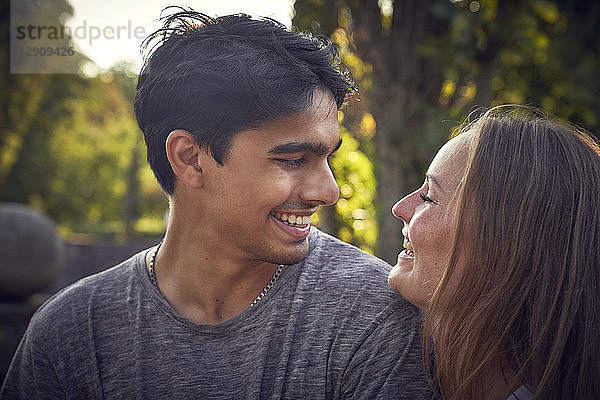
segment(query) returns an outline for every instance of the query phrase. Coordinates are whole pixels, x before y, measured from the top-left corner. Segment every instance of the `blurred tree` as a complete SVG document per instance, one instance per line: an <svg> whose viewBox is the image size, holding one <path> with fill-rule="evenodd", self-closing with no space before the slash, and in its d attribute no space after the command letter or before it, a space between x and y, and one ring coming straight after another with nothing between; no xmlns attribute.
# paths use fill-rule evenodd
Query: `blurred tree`
<svg viewBox="0 0 600 400"><path fill-rule="evenodd" d="M337 206L323 209L318 216L320 227L393 263L401 241L401 223L390 216L390 208L397 199L421 185L425 168L456 122L462 120L475 107L506 103L532 104L583 125L598 136L600 109L595 95L600 92L600 44L596 39L600 33L600 3L583 0L504 0L402 0L296 0L295 28L330 35L357 81L362 93L340 114L344 144L331 164L342 193ZM130 106L135 92L135 77L128 66L120 64L107 73L94 78L73 74L11 74L9 69L10 17L9 0L0 0L0 69L0 199L29 203L50 214L64 230L125 232L160 231L167 203L144 160L144 146ZM61 24L63 13L72 14L72 9L65 0L55 0L57 5L46 17L49 23ZM78 55L76 63L86 60Z"/></svg>
<svg viewBox="0 0 600 400"><path fill-rule="evenodd" d="M374 133L374 121L370 115L371 125L365 126L354 135L347 130L344 125L345 115L341 110L338 117L341 124L341 131L342 145L331 159L330 164L340 191L340 197L335 206L320 208L313 219L313 224L323 230L359 247L365 251L373 254L376 246L377 232L375 201L376 184L373 165L369 157L361 147L369 146L362 146L357 138L361 135L370 136Z"/></svg>
<svg viewBox="0 0 600 400"><path fill-rule="evenodd" d="M0 194L5 186L4 181L8 173L12 169L24 142L24 136L28 132L33 116L37 113L44 98L49 94L46 87L52 76L47 75L18 75L10 73L10 47L11 31L10 18L11 14L10 0L0 0L0 91L1 95L0 100ZM57 23L61 12L72 14L72 9L65 0L57 4L56 13L48 16L49 21Z"/></svg>
<svg viewBox="0 0 600 400"><path fill-rule="evenodd" d="M42 102L39 113L32 118L30 129L24 137L24 145L6 179L6 187L11 189L1 195L4 200L28 203L47 213L66 228L90 230L94 226L103 230L119 230L114 224L123 217L122 202L128 187L125 177L131 161L130 157L138 139L137 127L131 116L131 104L123 97L120 87L113 81L109 82L101 81L107 77L85 79L70 75L57 75L51 80L47 90L55 95Z"/></svg>
<svg viewBox="0 0 600 400"><path fill-rule="evenodd" d="M345 126L359 139L361 148L368 149L371 141L357 135L359 123L365 115L373 115L377 130L372 140L375 152L365 151L374 160L377 184L377 208L379 232L376 254L393 263L401 243L401 224L392 218L389 211L394 202L420 185L427 165L452 128L477 107L508 103L528 104L541 107L558 116L582 124L595 133L598 128L599 103L593 99L600 88L600 78L597 73L600 62L599 44L596 39L600 31L600 3L582 0L568 1L533 0L529 1L467 0L378 0L296 0L294 24L297 28L327 35L338 45L343 61L348 65L359 84L361 102L353 104L346 112ZM348 229L342 224L337 230Z"/></svg>
<svg viewBox="0 0 600 400"><path fill-rule="evenodd" d="M377 253L389 262L394 259L401 241L401 225L390 216L389 210L401 193L416 186L422 177L424 160L430 157L434 148L440 142L441 130L432 125L432 121L439 121L439 95L443 80L443 65L435 61L435 54L425 52L423 48L432 39L448 30L449 21L435 14L432 0L415 1L379 2L364 0L340 1L298 0L295 5L296 15L294 23L299 29L308 29L330 36L340 48L343 61L348 65L359 84L361 105L353 107L347 114L356 113L348 122L349 130L356 133L356 125L369 113L376 122L376 132L374 136L377 184L377 200L379 235Z"/></svg>
<svg viewBox="0 0 600 400"><path fill-rule="evenodd" d="M547 50L545 57L539 65L529 84L525 85L524 101L533 103L556 115L582 125L600 139L600 103L597 98L600 91L600 45L598 38L600 34L600 2L583 0L560 0L553 6L538 7L538 12L547 19L556 20L553 30L546 34Z"/></svg>
<svg viewBox="0 0 600 400"><path fill-rule="evenodd" d="M0 44L0 91L2 95L0 99L1 104L0 111L0 197L10 189L6 181L7 177L14 168L31 130L32 126L44 103L51 99L60 99L61 94L68 95L68 89L64 90L61 86L65 81L63 76L46 74L17 74L11 73L10 47L11 43L11 13L18 13L21 19L35 21L43 18L49 26L62 26L62 15L72 15L73 9L66 0L56 0L50 9L44 9L49 12L41 16L41 11L32 3L19 3L19 10L11 10L11 0L0 0L0 30L2 37ZM78 53L71 57L64 57L75 65L86 59ZM81 79L66 79L77 85L82 83ZM53 80L55 85L51 88Z"/></svg>
<svg viewBox="0 0 600 400"><path fill-rule="evenodd" d="M376 212L374 199L375 195L376 184L372 162L360 148L360 142L354 138L346 128L342 126L341 133L343 144L330 164L336 176L336 180L340 189L340 197L334 207L338 229L334 233L341 239L358 247L370 253L374 252L377 236Z"/></svg>
<svg viewBox="0 0 600 400"><path fill-rule="evenodd" d="M148 178L148 168L143 161L144 147L133 113L132 104L135 93L136 78L129 65L121 64L115 65L112 70L93 78L78 74L10 74L8 51L10 32L9 0L0 0L1 12L0 27L4 40L1 44L2 67L0 84L2 107L0 117L0 200L27 203L48 214L56 221L63 232L70 231L134 235L142 231L159 232L163 226L163 213L168 205L157 184ZM71 15L73 10L65 0L53 0L52 13L43 16L45 25L61 26L66 15ZM78 66L88 59L76 53L70 60Z"/></svg>

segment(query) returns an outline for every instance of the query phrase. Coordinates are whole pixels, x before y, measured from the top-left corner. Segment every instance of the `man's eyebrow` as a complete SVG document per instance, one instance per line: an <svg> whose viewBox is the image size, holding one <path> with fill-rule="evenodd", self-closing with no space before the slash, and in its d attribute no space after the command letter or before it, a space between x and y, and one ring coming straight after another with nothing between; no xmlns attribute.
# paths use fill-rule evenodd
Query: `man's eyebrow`
<svg viewBox="0 0 600 400"><path fill-rule="evenodd" d="M342 143L342 139L340 139L334 149L330 150L328 146L321 142L291 142L279 145L269 150L268 154L283 154L306 153L312 153L318 156L320 156L332 153L338 150Z"/></svg>

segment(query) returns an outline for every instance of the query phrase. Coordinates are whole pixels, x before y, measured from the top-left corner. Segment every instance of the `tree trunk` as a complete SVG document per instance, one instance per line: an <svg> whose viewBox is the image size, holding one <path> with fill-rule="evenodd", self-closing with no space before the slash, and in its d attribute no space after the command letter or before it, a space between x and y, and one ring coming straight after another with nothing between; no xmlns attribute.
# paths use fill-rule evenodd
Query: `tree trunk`
<svg viewBox="0 0 600 400"><path fill-rule="evenodd" d="M431 122L438 116L440 105L438 101L443 80L442 65L435 61L435 55L422 53L422 48L430 38L443 35L448 31L448 20L441 21L433 12L433 5L444 6L448 0L394 0L391 27L383 27L381 11L376 0L330 1L309 1L297 0L295 7L297 12L294 21L302 26L318 26L324 29L320 32L329 35L340 23L338 16L342 16L343 27L354 45L353 50L358 57L372 66L374 71L369 76L372 83L371 89L359 87L363 107L372 113L377 123L375 136L376 168L379 235L376 254L387 261L393 263L402 244L402 223L391 215L390 209L397 200L415 188L422 181L425 170L424 160L431 160L432 153L437 147L442 135L447 133L439 122L432 136ZM330 11L331 4L335 4L336 12Z"/></svg>
<svg viewBox="0 0 600 400"><path fill-rule="evenodd" d="M403 241L401 231L403 224L392 216L390 210L394 203L412 190L422 181L425 170L424 160L431 159L429 153L435 150L425 131L435 114L432 110L439 108L439 94L443 79L441 67L430 58L420 53L420 48L429 37L446 29L445 22L440 22L432 13L432 0L411 1L394 1L394 7L391 30L386 33L381 26L380 12L375 1L367 1L352 12L355 24L355 39L359 55L373 65L373 86L371 90L362 93L366 98L378 124L375 137L377 160L378 201L379 209L379 234L377 254L386 261L394 263Z"/></svg>

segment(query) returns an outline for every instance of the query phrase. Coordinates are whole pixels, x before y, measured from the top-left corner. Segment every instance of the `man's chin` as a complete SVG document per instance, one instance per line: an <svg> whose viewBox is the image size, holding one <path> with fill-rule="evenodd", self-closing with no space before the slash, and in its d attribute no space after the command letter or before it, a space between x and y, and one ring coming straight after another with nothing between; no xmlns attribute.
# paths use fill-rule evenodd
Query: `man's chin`
<svg viewBox="0 0 600 400"><path fill-rule="evenodd" d="M307 257L309 248L308 241L307 239L303 239L295 244L294 249L283 253L278 254L271 262L277 264L290 265L298 263L305 259Z"/></svg>

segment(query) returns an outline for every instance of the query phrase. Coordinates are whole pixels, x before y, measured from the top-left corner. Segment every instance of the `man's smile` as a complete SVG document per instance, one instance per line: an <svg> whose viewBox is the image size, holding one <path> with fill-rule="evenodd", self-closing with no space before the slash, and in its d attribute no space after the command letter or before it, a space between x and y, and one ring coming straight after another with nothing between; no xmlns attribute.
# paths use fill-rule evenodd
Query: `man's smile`
<svg viewBox="0 0 600 400"><path fill-rule="evenodd" d="M288 213L274 213L273 216L278 220L288 225L292 226L301 227L305 227L311 223L312 219L312 215L308 216L304 215L305 216Z"/></svg>
<svg viewBox="0 0 600 400"><path fill-rule="evenodd" d="M307 211L311 214L306 215L306 211L303 216L298 212L272 212L271 216L276 225L284 232L297 240L305 239L309 235L311 224L313 211Z"/></svg>

